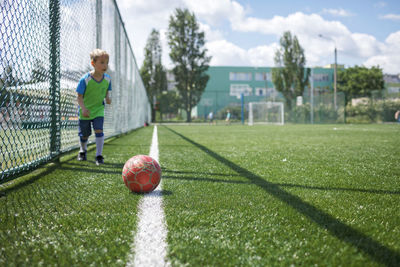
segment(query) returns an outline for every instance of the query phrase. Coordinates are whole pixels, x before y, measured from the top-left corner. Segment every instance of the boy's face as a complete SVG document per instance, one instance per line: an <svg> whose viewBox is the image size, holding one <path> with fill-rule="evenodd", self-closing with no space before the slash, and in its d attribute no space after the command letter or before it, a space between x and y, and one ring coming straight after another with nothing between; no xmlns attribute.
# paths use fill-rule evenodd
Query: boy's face
<svg viewBox="0 0 400 267"><path fill-rule="evenodd" d="M102 74L106 72L108 68L109 57L105 55L98 57L96 61L92 61L91 63L95 70L95 72L102 73Z"/></svg>

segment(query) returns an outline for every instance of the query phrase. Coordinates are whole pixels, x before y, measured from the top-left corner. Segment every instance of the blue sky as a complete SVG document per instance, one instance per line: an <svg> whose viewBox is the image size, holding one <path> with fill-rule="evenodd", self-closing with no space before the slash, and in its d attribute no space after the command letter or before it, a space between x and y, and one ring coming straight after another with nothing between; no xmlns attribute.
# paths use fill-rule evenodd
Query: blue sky
<svg viewBox="0 0 400 267"><path fill-rule="evenodd" d="M345 1L289 0L270 1L266 0L161 0L117 0L139 67L143 60L143 50L150 32L154 28L160 31L163 47L163 63L168 66L172 66L168 56L169 51L165 34L168 27L168 20L176 8L187 8L194 12L202 29L206 34L208 54L213 57L210 65L259 66L274 66L273 57L279 46L279 39L285 31L290 31L297 36L305 52L308 66L323 66L334 61L333 52L336 45L338 52L338 63L348 66L363 65L368 67L378 65L387 73L395 74L400 73L400 0L349 0ZM319 38L318 34L322 34L327 38Z"/></svg>

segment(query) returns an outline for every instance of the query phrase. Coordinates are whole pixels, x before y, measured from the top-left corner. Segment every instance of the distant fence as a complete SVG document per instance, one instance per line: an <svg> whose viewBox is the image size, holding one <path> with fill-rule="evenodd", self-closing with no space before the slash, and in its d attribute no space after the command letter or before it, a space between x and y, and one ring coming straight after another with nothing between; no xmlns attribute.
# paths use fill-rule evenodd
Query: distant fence
<svg viewBox="0 0 400 267"><path fill-rule="evenodd" d="M345 99L343 93L338 93L336 99L336 109L334 106L334 100L333 93L316 91L311 95L307 89L300 99L291 102L291 108L289 108L283 97L280 93L276 93L265 96L247 95L244 96L244 120L248 120L248 103L253 102L283 102L285 105L285 122L292 123L345 123ZM218 119L224 119L228 108L231 112L234 119L241 120L241 101L240 97L229 95L229 92L217 91L208 91L203 94L201 101L197 107L199 119L206 118L208 113L212 111Z"/></svg>
<svg viewBox="0 0 400 267"><path fill-rule="evenodd" d="M244 96L244 120L248 120L248 103L253 102L283 102L285 105L285 123L325 124L332 123L370 123L395 122L394 113L400 109L400 94L388 94L386 90L373 91L371 97L366 97L354 99L346 99L344 92L337 92L336 97L336 107L334 94L332 91L315 89L312 93L307 87L302 97L292 101L290 110L280 93L264 96L248 95ZM207 115L212 111L217 119L224 119L229 108L234 120L241 121L241 99L236 96L231 96L228 91L207 91L203 93L201 100L197 106L197 120L207 120Z"/></svg>
<svg viewBox="0 0 400 267"><path fill-rule="evenodd" d="M79 79L91 69L89 53L95 48L101 48L109 52L110 58L108 74L112 77L112 105L106 105L104 130L106 138L140 127L150 120L150 107L135 58L115 0L78 1L74 0L6 0L0 2L0 89L0 140L1 144L0 159L0 183L10 180L22 172L34 169L39 165L58 157L62 153L78 147L78 108L75 91Z"/></svg>

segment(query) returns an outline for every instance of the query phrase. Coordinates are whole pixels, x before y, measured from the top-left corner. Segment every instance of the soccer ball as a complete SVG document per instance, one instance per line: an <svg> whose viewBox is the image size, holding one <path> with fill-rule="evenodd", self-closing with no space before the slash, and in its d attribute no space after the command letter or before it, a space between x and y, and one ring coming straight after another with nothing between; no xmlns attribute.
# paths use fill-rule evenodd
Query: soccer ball
<svg viewBox="0 0 400 267"><path fill-rule="evenodd" d="M156 160L149 156L145 155L136 155L128 160L123 167L122 176L125 184L131 192L144 193L153 191L157 187L160 182L161 176L161 168L159 164Z"/></svg>

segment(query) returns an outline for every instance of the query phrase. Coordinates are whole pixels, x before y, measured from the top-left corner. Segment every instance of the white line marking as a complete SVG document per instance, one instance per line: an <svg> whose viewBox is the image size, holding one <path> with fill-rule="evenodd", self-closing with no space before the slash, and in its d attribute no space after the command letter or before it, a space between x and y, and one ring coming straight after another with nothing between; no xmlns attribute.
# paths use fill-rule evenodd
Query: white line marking
<svg viewBox="0 0 400 267"><path fill-rule="evenodd" d="M157 188L152 192L144 195L140 202L139 201L138 214L139 218L137 231L134 241L134 247L130 250L134 252L129 257L127 266L147 266L170 266L170 263L166 260L167 250L167 246L166 242L167 234L167 230L162 201L162 179ZM154 126L150 156L159 161L158 139L157 132L157 126Z"/></svg>

